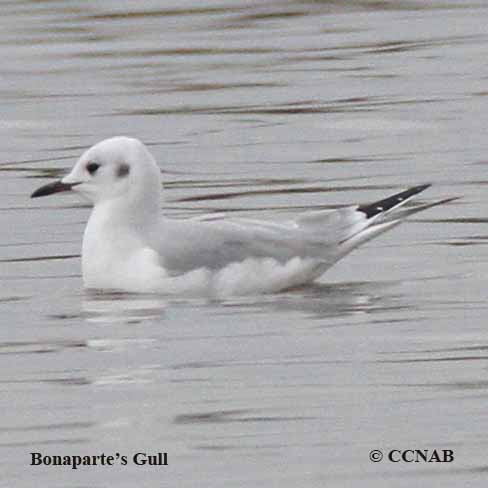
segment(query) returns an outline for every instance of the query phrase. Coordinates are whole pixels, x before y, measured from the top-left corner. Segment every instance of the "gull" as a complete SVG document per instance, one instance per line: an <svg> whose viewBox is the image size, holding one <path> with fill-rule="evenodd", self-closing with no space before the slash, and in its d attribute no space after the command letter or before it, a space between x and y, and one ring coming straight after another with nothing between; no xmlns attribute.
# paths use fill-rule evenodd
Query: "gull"
<svg viewBox="0 0 488 488"><path fill-rule="evenodd" d="M206 218L176 219L164 217L161 211L162 188L159 167L146 146L137 139L119 136L103 140L84 152L68 175L60 180L44 185L32 193L32 198L68 191L74 192L92 203L93 208L85 229L82 246L82 275L85 288L141 293L185 294L218 297L278 292L313 282L338 261L359 246L399 224L407 217L425 209L454 200L450 199L404 207L413 197L428 188L430 184L415 186L371 204L351 206L334 210L316 210L298 214L294 219L277 222L240 218L210 217Z"/></svg>

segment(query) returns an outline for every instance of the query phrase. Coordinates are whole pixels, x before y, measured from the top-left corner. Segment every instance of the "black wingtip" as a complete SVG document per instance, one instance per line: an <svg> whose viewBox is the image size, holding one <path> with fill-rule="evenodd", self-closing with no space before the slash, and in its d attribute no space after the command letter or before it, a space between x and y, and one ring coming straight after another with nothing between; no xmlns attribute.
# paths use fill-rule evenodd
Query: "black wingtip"
<svg viewBox="0 0 488 488"><path fill-rule="evenodd" d="M368 219L374 217L374 216L387 211L401 204L414 196L430 187L431 183L418 185L386 198L366 205L360 205L357 210L364 213Z"/></svg>

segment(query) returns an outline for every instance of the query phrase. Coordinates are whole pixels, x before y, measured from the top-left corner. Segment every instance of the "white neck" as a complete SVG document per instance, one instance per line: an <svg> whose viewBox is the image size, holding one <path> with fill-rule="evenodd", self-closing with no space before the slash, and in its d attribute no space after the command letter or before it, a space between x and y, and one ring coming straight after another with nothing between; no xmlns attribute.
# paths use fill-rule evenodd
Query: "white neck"
<svg viewBox="0 0 488 488"><path fill-rule="evenodd" d="M130 259L133 252L148 245L154 232L157 228L160 216L160 209L156 202L150 206L147 201L138 205L129 205L126 199L112 199L95 204L85 230L82 248L82 268L85 285L89 287L101 287L106 283L100 283L100 279L117 274L122 263Z"/></svg>

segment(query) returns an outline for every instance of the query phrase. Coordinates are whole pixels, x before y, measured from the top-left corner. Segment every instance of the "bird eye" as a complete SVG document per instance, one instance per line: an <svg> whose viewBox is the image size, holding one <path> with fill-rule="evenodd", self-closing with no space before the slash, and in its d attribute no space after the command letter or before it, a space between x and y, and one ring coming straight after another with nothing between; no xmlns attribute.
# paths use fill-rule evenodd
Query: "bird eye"
<svg viewBox="0 0 488 488"><path fill-rule="evenodd" d="M101 165L95 162L91 162L87 164L86 168L88 172L92 175L99 169L100 166Z"/></svg>

